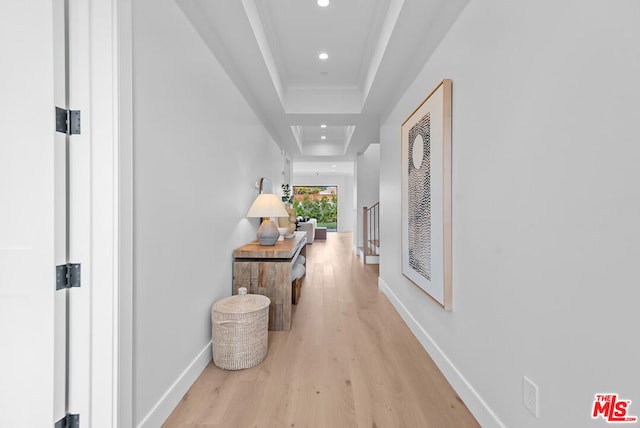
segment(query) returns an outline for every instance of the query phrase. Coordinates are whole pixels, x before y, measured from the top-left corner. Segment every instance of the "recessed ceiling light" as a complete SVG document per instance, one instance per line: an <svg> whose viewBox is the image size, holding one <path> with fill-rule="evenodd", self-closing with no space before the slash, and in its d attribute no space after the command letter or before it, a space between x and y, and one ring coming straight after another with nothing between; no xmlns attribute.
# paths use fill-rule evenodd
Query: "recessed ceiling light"
<svg viewBox="0 0 640 428"><path fill-rule="evenodd" d="M326 139L326 137L327 136L323 135L322 134L321 139L325 140L323 139Z"/></svg>
<svg viewBox="0 0 640 428"><path fill-rule="evenodd" d="M327 60L329 56L328 55L326 52L321 52L318 56L320 60Z"/></svg>
<svg viewBox="0 0 640 428"><path fill-rule="evenodd" d="M320 127L323 128L327 128L327 125L325 124L321 124Z"/></svg>
<svg viewBox="0 0 640 428"><path fill-rule="evenodd" d="M327 7L329 5L330 1L328 0L317 0L317 4L321 7Z"/></svg>

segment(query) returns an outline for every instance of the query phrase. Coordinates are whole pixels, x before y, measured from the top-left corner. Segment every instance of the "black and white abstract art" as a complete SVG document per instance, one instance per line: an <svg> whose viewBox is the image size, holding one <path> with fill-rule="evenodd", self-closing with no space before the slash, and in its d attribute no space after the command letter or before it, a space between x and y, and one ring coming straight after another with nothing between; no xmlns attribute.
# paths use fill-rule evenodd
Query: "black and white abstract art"
<svg viewBox="0 0 640 428"><path fill-rule="evenodd" d="M431 281L431 197L430 160L430 113L426 113L409 131L409 157L406 165L408 176L408 211L407 209L409 263L410 267Z"/></svg>
<svg viewBox="0 0 640 428"><path fill-rule="evenodd" d="M451 113L451 80L443 80L402 125L402 264L403 274L446 309L451 310Z"/></svg>

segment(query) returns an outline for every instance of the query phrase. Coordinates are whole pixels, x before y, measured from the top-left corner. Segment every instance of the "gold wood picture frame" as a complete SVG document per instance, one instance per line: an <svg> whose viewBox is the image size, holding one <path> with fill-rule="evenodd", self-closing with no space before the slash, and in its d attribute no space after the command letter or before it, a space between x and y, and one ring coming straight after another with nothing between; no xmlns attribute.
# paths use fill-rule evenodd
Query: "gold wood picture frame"
<svg viewBox="0 0 640 428"><path fill-rule="evenodd" d="M441 81L427 97L401 125L402 191L402 273L437 302L446 310L452 310L452 195L451 106L451 80L446 79Z"/></svg>

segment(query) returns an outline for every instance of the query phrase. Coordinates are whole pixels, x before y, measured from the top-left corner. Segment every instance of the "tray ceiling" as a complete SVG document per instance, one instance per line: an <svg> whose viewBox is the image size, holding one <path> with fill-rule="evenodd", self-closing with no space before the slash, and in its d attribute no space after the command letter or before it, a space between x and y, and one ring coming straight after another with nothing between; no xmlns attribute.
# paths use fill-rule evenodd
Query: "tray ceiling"
<svg viewBox="0 0 640 428"><path fill-rule="evenodd" d="M332 0L327 8L318 6L315 0L175 0L277 142L292 160L352 160L370 144L379 142L379 126L427 60L469 0ZM322 51L329 55L327 61L317 58Z"/></svg>

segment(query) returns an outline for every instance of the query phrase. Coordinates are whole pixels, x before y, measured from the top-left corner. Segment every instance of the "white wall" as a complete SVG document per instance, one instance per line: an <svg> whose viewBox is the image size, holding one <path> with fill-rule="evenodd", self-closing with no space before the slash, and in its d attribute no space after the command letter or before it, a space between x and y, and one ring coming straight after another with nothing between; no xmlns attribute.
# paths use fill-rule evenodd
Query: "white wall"
<svg viewBox="0 0 640 428"><path fill-rule="evenodd" d="M141 0L133 2L134 232L134 313L133 398L134 426L158 427L211 357L210 306L217 299L232 294L232 250L256 237L257 219L248 220L244 216L257 194L254 184L261 175L271 178L276 189L281 185L283 161L280 151L219 64L172 0Z"/></svg>
<svg viewBox="0 0 640 428"><path fill-rule="evenodd" d="M349 232L353 231L355 218L354 213L354 195L353 190L354 184L353 175L337 174L308 174L296 173L294 170L292 181L292 186L317 185L324 185L329 186L334 185L338 186L338 221L337 232Z"/></svg>
<svg viewBox="0 0 640 428"><path fill-rule="evenodd" d="M358 156L356 162L356 213L355 217L356 223L356 229L354 235L354 248L363 247L362 218L363 207L370 207L379 201L380 169L380 144L370 144L366 151Z"/></svg>
<svg viewBox="0 0 640 428"><path fill-rule="evenodd" d="M640 3L634 0L516 2L504 0L479 0L470 2L441 44L381 127L381 165L382 243L380 284L484 426L535 427L568 427L603 426L604 421L590 419L594 393L614 392L631 401L630 414L640 416L640 346L636 338L640 319L637 308L640 297L637 267L640 256L640 148L637 123L640 116ZM453 80L453 312L446 312L401 275L400 151L399 130L402 122L443 77ZM522 375L530 377L540 388L540 417L536 420L522 405Z"/></svg>

